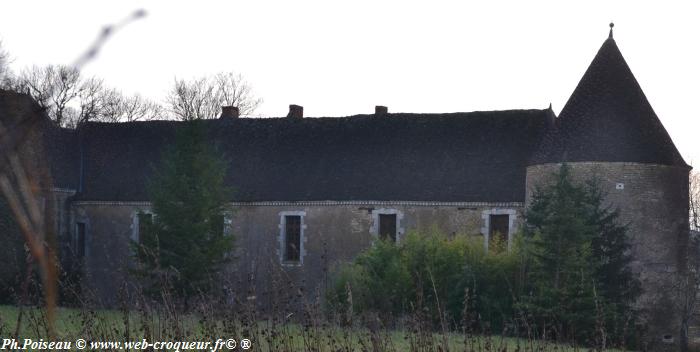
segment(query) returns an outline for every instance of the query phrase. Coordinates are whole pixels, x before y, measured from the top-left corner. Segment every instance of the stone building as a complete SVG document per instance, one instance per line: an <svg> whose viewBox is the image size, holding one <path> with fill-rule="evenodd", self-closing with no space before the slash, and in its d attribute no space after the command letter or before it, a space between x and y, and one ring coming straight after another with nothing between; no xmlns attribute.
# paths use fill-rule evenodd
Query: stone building
<svg viewBox="0 0 700 352"><path fill-rule="evenodd" d="M611 31L558 118L551 109L432 114L389 113L386 107L376 107L374 114L329 118L305 118L301 106L292 105L286 118L238 118L237 108L225 108L219 118L206 121L209 137L230 163L226 181L236 190L231 202L235 210L226 221L226 231L236 235L238 260L230 272L234 281L254 277L263 287L271 266L283 270L290 279L310 290L323 286L327 269L337 262L350 259L382 236L398 241L411 229L436 228L446 233L465 233L483 236L486 249L495 233L509 241L521 222L532 189L546 180L563 163L569 163L576 178L598 177L612 205L621 208L623 220L629 223L635 269L641 276L645 291L639 306L645 307L657 339L678 339L680 318L674 305L673 278L685 268L682 260L688 236L688 176L690 171L642 91L618 49ZM139 240L139 214L151 212L146 186L163 150L182 124L173 120L120 123L87 123L74 130L54 129L47 133L47 148L52 160L58 213L57 227L67 252L84 259L85 283L107 303L114 301L118 284L127 280L131 240Z"/></svg>

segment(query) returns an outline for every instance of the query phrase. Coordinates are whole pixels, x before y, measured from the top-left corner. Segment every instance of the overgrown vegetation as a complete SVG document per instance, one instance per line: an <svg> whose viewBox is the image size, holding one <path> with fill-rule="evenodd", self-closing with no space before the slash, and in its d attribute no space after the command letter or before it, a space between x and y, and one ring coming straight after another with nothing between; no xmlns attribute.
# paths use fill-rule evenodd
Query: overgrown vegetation
<svg viewBox="0 0 700 352"><path fill-rule="evenodd" d="M482 327L486 330L501 332L513 315L513 293L518 292L520 249L515 246L510 252L503 250L487 254L481 238L465 235L457 235L450 238L435 230L428 233L410 232L398 245L388 241L379 241L349 264L340 267L334 285L327 295L330 310L352 309L356 313L374 311L387 316L400 316L416 309L422 310L432 317L432 327L450 329L466 328L472 330ZM470 312L468 317L462 316L465 309Z"/></svg>
<svg viewBox="0 0 700 352"><path fill-rule="evenodd" d="M523 234L517 236L508 251L503 244L492 244L488 254L484 249L483 238L465 235L449 237L436 231L429 233L411 233L399 244L380 241L338 271L334 285L328 294L329 309L334 310L351 309L355 312L376 312L384 316L402 317L417 310L430 317L431 328L445 331L466 330L489 334L495 332L517 336L537 336L562 342L574 342L601 348L612 346L627 346L631 343L636 315L632 306L639 292L639 282L629 269L630 255L625 226L621 225L617 211L603 206L603 195L592 180L581 185L572 182L568 167L564 165L551 184L537 190L527 211Z"/></svg>

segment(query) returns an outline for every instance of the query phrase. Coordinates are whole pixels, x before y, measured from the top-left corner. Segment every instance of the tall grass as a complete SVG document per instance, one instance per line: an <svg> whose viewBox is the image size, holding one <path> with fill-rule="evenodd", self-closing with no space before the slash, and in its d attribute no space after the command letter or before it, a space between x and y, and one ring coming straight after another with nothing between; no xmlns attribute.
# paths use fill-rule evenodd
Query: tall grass
<svg viewBox="0 0 700 352"><path fill-rule="evenodd" d="M11 306L0 306L0 335L4 337L25 338L39 338L70 341L78 338L93 341L214 341L220 338L251 339L255 350L264 351L467 351L491 352L524 351L576 351L586 349L578 346L552 342L534 330L521 334L514 330L492 331L477 327L478 312L474 311L471 302L475 293L467 289L463 292L461 310L456 318L444 308L447 302L434 302L438 289L434 283L424 291L416 292L414 301L406 302L406 309L390 314L356 307L358 300L349 282L344 286L343 304L329 304L327 293L320 289L306 290L303 284L291 281L280 267L270 272L270 284L263 291L252 282L244 291L232 296L200 293L197 297L190 297L186 309L182 299L174 295L164 282L162 291L154 296L145 293L137 287L124 284L117 293L118 302L115 307L104 309L87 286L62 282L62 297L67 306L58 308L52 336L45 304L41 294L41 282L34 277L30 280L29 293L24 299L27 307ZM426 282L435 282L435 277L428 276ZM25 318L18 320L21 311Z"/></svg>

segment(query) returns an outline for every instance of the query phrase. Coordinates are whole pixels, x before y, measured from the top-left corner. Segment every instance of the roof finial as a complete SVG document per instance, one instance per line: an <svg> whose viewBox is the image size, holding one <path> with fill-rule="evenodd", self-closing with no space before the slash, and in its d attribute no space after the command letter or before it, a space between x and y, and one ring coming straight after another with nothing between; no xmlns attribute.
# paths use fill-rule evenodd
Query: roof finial
<svg viewBox="0 0 700 352"><path fill-rule="evenodd" d="M610 29L609 35L609 39L612 39L613 37L613 30L614 24L612 21L609 25Z"/></svg>

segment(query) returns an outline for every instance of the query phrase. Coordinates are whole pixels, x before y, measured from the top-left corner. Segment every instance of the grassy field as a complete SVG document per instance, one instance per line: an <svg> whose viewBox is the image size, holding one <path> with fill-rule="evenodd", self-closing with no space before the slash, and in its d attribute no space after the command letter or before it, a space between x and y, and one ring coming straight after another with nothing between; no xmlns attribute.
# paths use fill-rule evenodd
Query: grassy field
<svg viewBox="0 0 700 352"><path fill-rule="evenodd" d="M59 307L55 324L56 340L74 341L79 338L91 341L140 341L145 338L150 342L161 341L213 341L231 338L238 340L248 338L253 342L253 350L264 351L454 351L561 351L565 352L584 351L589 349L546 342L533 339L521 339L497 336L468 335L456 333L443 334L422 332L415 329L372 329L353 327L342 327L328 323L310 324L282 323L265 320L254 320L250 323L235 321L226 318L210 319L201 314L191 314L176 316L135 311L102 310L92 311ZM48 333L44 311L36 308L24 308L19 338L47 339ZM0 306L0 334L2 338L15 337L19 308L10 306Z"/></svg>

